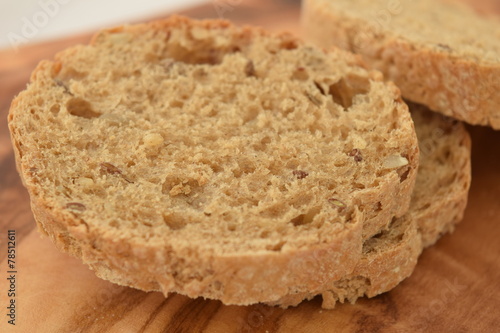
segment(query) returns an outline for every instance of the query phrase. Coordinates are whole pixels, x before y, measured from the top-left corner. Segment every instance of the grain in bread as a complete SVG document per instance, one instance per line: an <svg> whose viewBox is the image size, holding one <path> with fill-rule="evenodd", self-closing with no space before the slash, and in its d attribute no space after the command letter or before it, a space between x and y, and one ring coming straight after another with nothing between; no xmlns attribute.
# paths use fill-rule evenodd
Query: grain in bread
<svg viewBox="0 0 500 333"><path fill-rule="evenodd" d="M404 98L427 106L431 109L471 124L487 125L500 130L500 96L497 92L500 88L500 19L483 17L463 5L440 0L398 1L368 0L305 0L303 4L302 23L307 38L324 47L337 46L361 54L367 63L383 72L385 77L395 82L401 90Z"/></svg>
<svg viewBox="0 0 500 333"><path fill-rule="evenodd" d="M418 149L413 122L396 86L384 82L380 73L365 69L358 57L342 51L326 52L287 35L271 35L257 28L238 28L224 21L195 21L177 17L161 21L106 30L96 35L90 45L73 47L57 55L54 61L43 61L32 74L30 86L14 100L8 118L18 169L30 194L33 211L41 232L46 233L60 249L82 259L102 278L135 288L219 299L228 304L245 304L276 300L288 293L306 291L351 272L361 255L362 241L386 228L393 216L401 216L407 211L418 164Z"/></svg>

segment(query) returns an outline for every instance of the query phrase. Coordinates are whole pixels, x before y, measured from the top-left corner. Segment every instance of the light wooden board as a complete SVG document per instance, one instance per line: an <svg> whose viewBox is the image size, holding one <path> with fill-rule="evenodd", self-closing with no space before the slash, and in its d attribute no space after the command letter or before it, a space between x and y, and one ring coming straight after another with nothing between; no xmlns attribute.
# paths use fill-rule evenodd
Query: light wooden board
<svg viewBox="0 0 500 333"><path fill-rule="evenodd" d="M29 199L15 170L13 154L7 129L6 117L11 98L23 88L37 62L70 45L88 40L90 36L78 36L64 40L27 47L16 52L12 50L0 53L0 332L293 332L500 332L500 150L500 133L484 128L471 128L473 140L473 183L465 218L454 234L445 236L433 247L424 252L413 275L392 291L376 298L359 300L355 305L344 304L331 311L321 310L319 298L287 310L259 305L244 307L223 305L219 302L173 295L167 298L158 293L148 293L115 285L99 279L78 260L57 251L50 241L39 236L29 207ZM250 23L264 26L272 30L291 30L298 33L299 2L291 0L268 1L260 0L219 1L228 5L223 16L238 23ZM8 304L7 229L16 230L17 246L16 271L16 326L7 325L7 308ZM193 17L218 17L217 10L212 3L190 10L185 13ZM485 13L500 12L499 3L493 0L482 0L473 3Z"/></svg>

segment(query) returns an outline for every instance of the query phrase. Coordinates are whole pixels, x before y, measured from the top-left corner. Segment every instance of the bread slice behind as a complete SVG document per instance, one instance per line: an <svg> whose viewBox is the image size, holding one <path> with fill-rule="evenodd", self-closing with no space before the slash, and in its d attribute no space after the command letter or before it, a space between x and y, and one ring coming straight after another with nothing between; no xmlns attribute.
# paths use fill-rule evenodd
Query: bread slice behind
<svg viewBox="0 0 500 333"><path fill-rule="evenodd" d="M446 1L423 0L415 1L349 0L305 0L303 6L302 23L307 38L324 47L328 47L334 45L360 54L372 67L381 70L387 78L395 82L406 99L425 105L431 109L471 124L487 125L500 130L500 96L497 92L500 88L500 19L483 17L463 5Z"/></svg>

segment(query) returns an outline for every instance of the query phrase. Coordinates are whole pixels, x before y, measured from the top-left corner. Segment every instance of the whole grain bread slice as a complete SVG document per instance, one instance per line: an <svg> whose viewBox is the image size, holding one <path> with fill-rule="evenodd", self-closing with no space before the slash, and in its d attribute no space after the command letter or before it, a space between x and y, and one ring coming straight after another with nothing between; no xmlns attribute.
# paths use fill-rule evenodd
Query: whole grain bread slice
<svg viewBox="0 0 500 333"><path fill-rule="evenodd" d="M404 217L394 219L388 229L365 241L363 245L363 256L351 273L339 280L328 284L316 292L291 294L272 304L284 307L297 305L305 299L310 299L321 293L323 300L322 308L332 309L338 301L343 303L347 300L353 303L361 296L372 297L391 290L412 273L422 250L436 242L443 233L452 231L454 227L463 217L471 181L471 144L469 135L463 124L430 111L420 105L410 104L419 142L421 154L419 172L409 211Z"/></svg>
<svg viewBox="0 0 500 333"><path fill-rule="evenodd" d="M360 54L374 68L381 70L387 78L395 82L406 99L426 105L431 109L472 124L487 125L500 130L500 96L497 92L500 88L500 19L483 17L461 4L441 0L397 1L367 0L305 0L303 4L302 23L307 38L324 47L334 45Z"/></svg>
<svg viewBox="0 0 500 333"><path fill-rule="evenodd" d="M49 236L60 249L78 257L104 279L145 290L157 290L218 299L228 304L247 304L276 300L292 292L307 291L350 273L361 256L362 239L367 239L385 229L393 217L406 214L416 176L419 153L413 122L396 86L384 82L379 72L367 70L358 57L340 50L329 52L305 44L287 34L273 35L257 28L238 28L224 21L197 21L176 17L161 21L106 30L96 35L90 45L73 47L57 55L54 61L42 61L32 75L30 86L13 101L8 120L19 171L31 197L32 208L40 230Z"/></svg>

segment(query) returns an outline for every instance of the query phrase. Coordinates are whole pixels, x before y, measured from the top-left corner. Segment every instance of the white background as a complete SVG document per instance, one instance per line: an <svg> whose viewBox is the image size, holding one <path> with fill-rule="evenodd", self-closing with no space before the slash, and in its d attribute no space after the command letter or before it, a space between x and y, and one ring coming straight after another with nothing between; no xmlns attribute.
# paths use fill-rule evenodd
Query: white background
<svg viewBox="0 0 500 333"><path fill-rule="evenodd" d="M96 30L105 27L160 16L164 13L171 13L204 2L210 2L210 0L113 0L0 0L0 49L10 48L25 42L36 43L47 40Z"/></svg>

